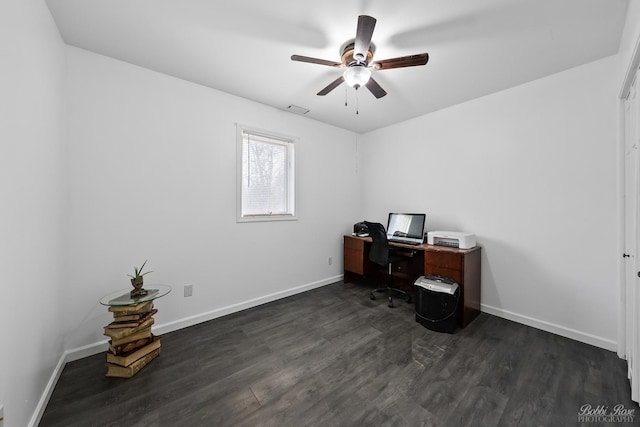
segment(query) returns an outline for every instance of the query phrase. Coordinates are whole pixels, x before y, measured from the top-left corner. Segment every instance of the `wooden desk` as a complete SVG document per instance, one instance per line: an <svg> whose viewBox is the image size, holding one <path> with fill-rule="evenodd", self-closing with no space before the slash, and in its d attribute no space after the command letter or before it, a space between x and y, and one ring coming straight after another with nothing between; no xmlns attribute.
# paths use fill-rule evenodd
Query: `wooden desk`
<svg viewBox="0 0 640 427"><path fill-rule="evenodd" d="M446 277L459 284L461 292L459 306L459 325L464 328L480 313L481 286L480 282L481 264L480 260L481 248L477 247L470 249L458 249L424 244L416 246L398 244L390 242L390 245L415 251L415 255L410 263L394 268L393 275L395 284L404 289L413 292L413 284L419 276L432 274ZM369 260L369 251L372 241L370 237L361 238L349 235L344 235L344 282L348 283L363 277L380 277L381 268Z"/></svg>

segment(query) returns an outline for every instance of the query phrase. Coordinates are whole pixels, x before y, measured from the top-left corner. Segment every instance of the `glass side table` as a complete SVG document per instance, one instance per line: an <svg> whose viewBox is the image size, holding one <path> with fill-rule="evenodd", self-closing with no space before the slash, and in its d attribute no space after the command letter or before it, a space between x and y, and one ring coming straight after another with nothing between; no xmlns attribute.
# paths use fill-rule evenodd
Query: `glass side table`
<svg viewBox="0 0 640 427"><path fill-rule="evenodd" d="M99 300L100 304L107 306L129 306L138 304L143 302L152 301L168 294L172 290L171 286L167 285L152 284L146 289L148 293L142 296L134 298L130 297L131 288L117 291L104 296Z"/></svg>
<svg viewBox="0 0 640 427"><path fill-rule="evenodd" d="M130 378L136 374L145 366L159 355L161 346L160 337L154 336L151 330L157 310L154 306L154 301L168 294L172 290L170 285L148 285L147 294L133 298L130 295L131 288L117 291L104 296L99 300L100 304L108 306L108 311L113 314L113 322L104 327L104 334L110 338L109 347L106 353L107 377Z"/></svg>

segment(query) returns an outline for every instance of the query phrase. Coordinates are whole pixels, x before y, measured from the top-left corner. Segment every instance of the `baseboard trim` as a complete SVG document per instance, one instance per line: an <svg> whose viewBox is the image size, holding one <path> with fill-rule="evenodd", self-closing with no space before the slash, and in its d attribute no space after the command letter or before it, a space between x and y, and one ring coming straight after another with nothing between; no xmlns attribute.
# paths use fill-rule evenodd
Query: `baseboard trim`
<svg viewBox="0 0 640 427"><path fill-rule="evenodd" d="M154 325L153 330L159 335L171 332L201 323L220 317L290 296L337 282L343 279L343 275L338 275L333 277L288 289L252 299L191 316L166 323ZM108 339L65 351L66 356L65 363L73 361L105 351L107 348Z"/></svg>
<svg viewBox="0 0 640 427"><path fill-rule="evenodd" d="M343 279L343 274L295 287L224 307L163 324L155 325L153 330L159 335L202 323L220 317L300 293L334 283ZM72 349L65 350L58 361L35 409L28 426L37 427L40 422L50 398L66 363L106 351L109 339L105 340Z"/></svg>
<svg viewBox="0 0 640 427"><path fill-rule="evenodd" d="M41 396L29 422L28 427L37 427L40 422L53 391L62 372L66 363L66 350L61 356Z"/></svg>
<svg viewBox="0 0 640 427"><path fill-rule="evenodd" d="M481 304L481 311L509 320L558 335L608 350L617 351L617 342L604 338L541 320L484 304Z"/></svg>
<svg viewBox="0 0 640 427"><path fill-rule="evenodd" d="M175 331L220 317L260 305L280 299L334 283L343 279L343 275L335 276L334 277L277 292L238 303L216 309L167 323L154 326L154 330L160 335L166 333Z"/></svg>

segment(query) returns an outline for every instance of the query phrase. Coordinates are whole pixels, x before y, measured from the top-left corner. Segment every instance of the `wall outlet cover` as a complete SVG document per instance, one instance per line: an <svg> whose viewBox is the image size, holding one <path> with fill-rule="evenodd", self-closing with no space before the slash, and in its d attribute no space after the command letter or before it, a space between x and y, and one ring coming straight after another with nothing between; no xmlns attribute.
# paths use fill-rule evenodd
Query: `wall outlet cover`
<svg viewBox="0 0 640 427"><path fill-rule="evenodd" d="M193 295L193 285L189 284L184 286L184 297L189 297Z"/></svg>

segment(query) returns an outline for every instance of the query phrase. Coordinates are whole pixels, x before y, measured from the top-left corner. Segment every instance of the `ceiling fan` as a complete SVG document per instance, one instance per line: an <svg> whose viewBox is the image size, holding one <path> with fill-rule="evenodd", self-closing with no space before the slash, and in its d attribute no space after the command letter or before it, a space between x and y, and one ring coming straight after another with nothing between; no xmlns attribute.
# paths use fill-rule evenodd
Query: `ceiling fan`
<svg viewBox="0 0 640 427"><path fill-rule="evenodd" d="M355 39L347 41L340 50L341 54L341 62L337 62L321 59L298 55L292 55L290 60L317 64L339 68L346 68L343 74L317 93L320 96L324 96L344 82L357 89L363 85L367 87L376 98L380 98L388 94L371 76L371 69L379 70L426 65L430 56L426 53L406 56L377 61L373 61L375 46L371 41L376 22L375 18L365 15L359 15Z"/></svg>

